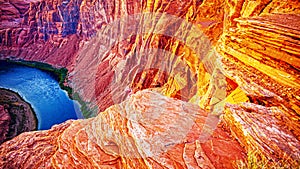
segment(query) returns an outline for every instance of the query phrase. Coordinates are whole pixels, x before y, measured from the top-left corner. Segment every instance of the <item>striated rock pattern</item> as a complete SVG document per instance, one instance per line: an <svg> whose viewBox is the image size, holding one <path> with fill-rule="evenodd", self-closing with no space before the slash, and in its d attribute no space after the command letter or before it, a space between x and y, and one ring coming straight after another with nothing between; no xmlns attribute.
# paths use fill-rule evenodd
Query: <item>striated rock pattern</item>
<svg viewBox="0 0 300 169"><path fill-rule="evenodd" d="M46 62L59 67L63 66L72 69L74 63L76 59L75 57L80 47L82 40L87 38L94 37L99 29L112 22L118 18L137 13L148 12L168 13L179 17L186 18L191 22L197 24L205 30L212 40L216 41L222 31L223 12L224 3L221 1L217 1L216 6L219 10L207 10L211 3L215 3L215 0L209 0L205 3L198 1L187 0L180 2L173 2L163 1L159 2L151 1L88 1L84 0L66 1L53 1L49 0L25 1L20 0L6 2L2 0L0 8L3 15L1 15L0 36L0 43L1 49L0 54L0 58L13 58L15 57L29 60Z"/></svg>
<svg viewBox="0 0 300 169"><path fill-rule="evenodd" d="M70 64L79 48L79 41L80 37L76 35L78 22L79 22L79 12L81 1L50 1L7 1L1 0L1 4L0 9L1 9L0 42L1 48L0 57L4 58L9 57L16 57L28 60L47 62L56 66L66 66Z"/></svg>
<svg viewBox="0 0 300 169"><path fill-rule="evenodd" d="M299 159L299 153L300 143L298 138L293 134L292 130L284 126L284 123L288 123L288 120L285 121L286 118L281 110L274 107L269 108L262 106L254 104L249 103L245 103L239 106L235 105L228 105L226 112L224 116L225 121L231 126L230 129L235 133L239 140L249 151L258 149L260 152L274 161L278 161L281 159L285 159L287 164L288 163L295 166L299 164L299 160L296 164L294 159Z"/></svg>
<svg viewBox="0 0 300 169"><path fill-rule="evenodd" d="M256 2L238 3L231 7L236 9L227 23L229 30L224 33L218 42L217 48L219 52L223 57L222 61L226 76L234 80L247 96L252 104L228 105L225 112L224 119L232 132L239 141L248 151L257 151L265 156L270 160L276 162L283 160L291 168L299 166L299 115L300 111L299 106L300 78L299 65L300 61L299 40L300 31L299 26L300 15L298 2L289 2L290 5L285 4L288 2L267 1L265 2ZM279 6L272 6L277 3Z"/></svg>
<svg viewBox="0 0 300 169"><path fill-rule="evenodd" d="M224 34L218 43L218 50L223 56L223 66L228 77L231 77L243 90L253 104L229 105L223 118L229 126L233 134L239 139L240 143L246 147L247 151L258 151L267 157L271 160L276 162L284 159L285 163L295 167L299 165L299 127L300 99L299 101L300 87L299 58L300 54L298 45L300 32L299 25L300 15L296 14L265 14L259 17L240 18L236 19L237 26Z"/></svg>
<svg viewBox="0 0 300 169"><path fill-rule="evenodd" d="M226 8L227 12L226 13L226 19L224 20L225 24L224 23L226 31L230 28L238 26L237 25L237 21L234 19L242 17L243 18L257 16L261 16L267 14L288 14L286 13L293 14L299 14L300 12L300 5L298 1L293 1L289 0L285 1L277 0L263 0L259 1L245 0L226 0L226 3L228 8Z"/></svg>
<svg viewBox="0 0 300 169"><path fill-rule="evenodd" d="M89 115L97 115L97 117L85 120L70 121L55 127L50 130L24 134L0 146L0 166L18 168L56 167L79 168L163 168L235 168L237 159L247 163L252 151L257 152L278 167L299 168L300 112L300 47L300 2L292 0L263 0L259 1L243 0L137 1L57 1L45 0L20 2L16 0L1 3L0 58L19 58L50 63L56 66L63 66L69 69L69 85L92 107L97 109ZM140 12L153 14L140 17ZM166 107L159 105L165 103Z"/></svg>
<svg viewBox="0 0 300 169"><path fill-rule="evenodd" d="M3 168L59 168L63 167L70 168L233 168L235 160L243 159L245 155L242 148L234 138L233 138L219 126L214 132L211 138L204 140L198 139L203 133L203 126L208 118L208 114L195 105L178 100L171 99L156 92L148 90L144 90L134 94L128 99L107 109L96 117L84 120L68 121L62 124L58 125L47 131L41 131L28 133L24 133L9 142L3 143L0 147L0 165Z"/></svg>
<svg viewBox="0 0 300 169"><path fill-rule="evenodd" d="M295 135L299 140L299 127L298 123L300 110L299 107L300 101L298 96L300 91L299 70L299 51L297 46L299 42L296 37L300 35L298 28L300 15L288 15L269 15L262 17L256 17L245 19L237 19L239 28L225 34L219 47L220 51L224 54L224 66L227 70L226 72L240 85L254 103L268 107L278 107L282 112L282 116L289 121L285 124ZM253 75L252 71L259 71ZM279 37L273 40L272 36ZM240 65L237 69L236 65ZM273 31L266 31L270 29ZM235 65L232 64L234 61Z"/></svg>
<svg viewBox="0 0 300 169"><path fill-rule="evenodd" d="M30 105L23 100L21 98L18 94L9 90L0 88L0 144L15 137L16 136L24 132L32 131L37 129L37 119Z"/></svg>

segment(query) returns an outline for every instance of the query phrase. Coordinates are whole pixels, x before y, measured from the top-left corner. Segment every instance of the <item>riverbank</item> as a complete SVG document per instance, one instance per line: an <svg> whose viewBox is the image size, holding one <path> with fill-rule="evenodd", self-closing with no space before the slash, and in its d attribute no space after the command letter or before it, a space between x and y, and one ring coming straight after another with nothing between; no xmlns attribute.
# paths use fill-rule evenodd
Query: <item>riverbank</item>
<svg viewBox="0 0 300 169"><path fill-rule="evenodd" d="M9 140L24 132L37 130L38 124L38 120L36 115L33 109L30 104L25 101L19 94L13 91L8 89L0 88L0 140L0 144L5 141Z"/></svg>
<svg viewBox="0 0 300 169"><path fill-rule="evenodd" d="M95 113L93 113L94 111L89 108L88 105L77 93L73 92L73 89L67 85L67 81L68 71L66 68L56 68L49 64L40 62L32 61L20 60L22 59L16 60L6 59L5 61L8 63L10 63L25 66L35 68L45 72L49 74L55 79L58 81L59 85L62 90L66 91L70 99L71 99L78 102L80 105L80 109L82 114L84 118L89 118L95 116Z"/></svg>

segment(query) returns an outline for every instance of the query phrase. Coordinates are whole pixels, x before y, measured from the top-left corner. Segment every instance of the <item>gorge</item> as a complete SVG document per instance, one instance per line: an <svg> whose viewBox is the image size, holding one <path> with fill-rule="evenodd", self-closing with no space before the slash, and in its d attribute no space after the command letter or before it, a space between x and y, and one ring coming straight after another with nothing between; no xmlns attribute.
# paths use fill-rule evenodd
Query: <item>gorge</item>
<svg viewBox="0 0 300 169"><path fill-rule="evenodd" d="M143 1L125 0L108 1L104 0L66 0L62 1L50 0L0 0L1 17L0 26L0 59L36 61L50 64L55 67L68 69L68 75L65 84L73 89L73 95L82 98L86 107L92 110L88 119L71 120L54 126L49 130L33 132L26 132L0 145L0 168L299 168L300 162L300 2L291 0L185 0L181 1L147 0Z"/></svg>

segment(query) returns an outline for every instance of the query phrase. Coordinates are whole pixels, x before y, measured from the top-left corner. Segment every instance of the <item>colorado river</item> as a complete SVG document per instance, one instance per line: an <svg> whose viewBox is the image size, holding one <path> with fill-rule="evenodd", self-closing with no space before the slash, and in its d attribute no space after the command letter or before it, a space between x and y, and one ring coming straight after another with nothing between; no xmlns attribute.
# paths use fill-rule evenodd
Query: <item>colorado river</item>
<svg viewBox="0 0 300 169"><path fill-rule="evenodd" d="M61 123L69 119L75 119L82 118L82 115L80 111L79 104L68 97L67 92L61 89L58 82L50 73L34 68L28 67L6 62L7 61L0 61L0 87L12 90L18 93L25 100L30 103L36 114L38 121L38 129L41 130L48 129L55 124Z"/></svg>

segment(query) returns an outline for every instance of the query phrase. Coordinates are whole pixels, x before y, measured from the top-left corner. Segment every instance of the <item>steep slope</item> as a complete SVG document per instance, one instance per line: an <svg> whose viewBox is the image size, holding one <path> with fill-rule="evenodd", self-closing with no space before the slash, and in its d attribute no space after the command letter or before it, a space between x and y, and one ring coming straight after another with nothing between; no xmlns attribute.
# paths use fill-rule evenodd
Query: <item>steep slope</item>
<svg viewBox="0 0 300 169"><path fill-rule="evenodd" d="M6 89L0 88L0 140L0 144L15 137L16 136L24 132L32 131L37 129L37 119L35 114L29 104L22 99L18 94L12 91Z"/></svg>
<svg viewBox="0 0 300 169"><path fill-rule="evenodd" d="M300 2L292 0L262 0L258 1L244 0L164 1L55 1L17 1L1 2L1 26L0 39L1 49L0 58L24 59L47 62L54 65L67 67L70 71L68 84L95 110L91 115L99 115L93 119L67 122L48 131L24 134L11 141L1 145L1 157L4 167L13 162L15 166L68 166L79 167L83 165L123 168L151 167L187 167L197 165L203 168L230 168L235 167L232 162L242 158L245 162L245 152L251 157L251 152L257 152L258 160L266 159L267 169L273 166L291 168L299 167L300 133L299 129L300 113L300 63L299 38ZM189 103L198 105L204 110L191 119L197 125L190 129L186 136L180 135L180 131L190 124L184 115L193 110L199 110ZM183 115L173 108L166 114L156 101L166 102L176 108L180 104L188 105ZM136 110L159 112L159 118L146 116L148 120L143 122ZM184 119L174 127L170 119ZM174 141L174 136L171 131L181 136ZM31 156L32 153L39 154L42 158ZM164 144L156 145L158 139ZM43 145L47 147L40 155ZM16 156L20 157L20 161L14 161ZM37 145L36 149L25 148ZM204 116L212 120L205 121ZM201 158L192 158L201 154ZM139 121L132 122L133 118ZM147 91L149 87L153 92Z"/></svg>
<svg viewBox="0 0 300 169"><path fill-rule="evenodd" d="M226 109L224 119L229 126L232 132L246 148L248 152L255 151L268 159L281 165L290 164L284 167L299 166L299 151L300 146L299 139L299 117L300 109L299 105L300 85L299 58L300 54L298 45L300 32L299 25L300 16L298 12L289 14L262 14L258 17L243 17L234 19L237 26L224 33L218 43L217 48L219 52L223 57L222 61L226 76L231 78L237 83L253 104L229 105ZM300 6L291 6L296 12Z"/></svg>

